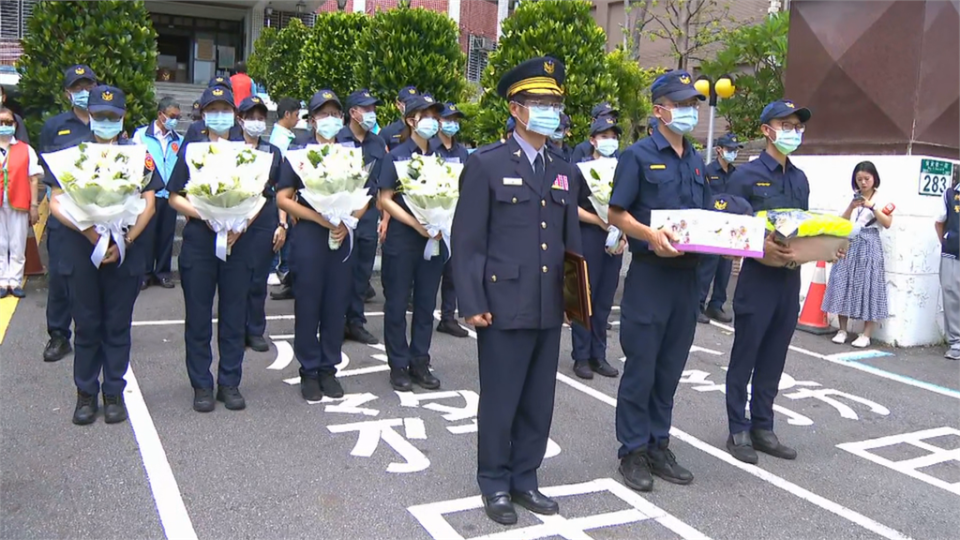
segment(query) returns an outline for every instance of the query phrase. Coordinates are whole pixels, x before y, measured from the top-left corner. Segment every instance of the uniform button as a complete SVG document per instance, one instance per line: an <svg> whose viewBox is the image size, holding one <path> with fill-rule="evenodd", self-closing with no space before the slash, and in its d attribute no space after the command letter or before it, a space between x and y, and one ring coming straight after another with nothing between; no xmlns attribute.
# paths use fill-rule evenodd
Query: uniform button
<svg viewBox="0 0 960 540"><path fill-rule="evenodd" d="M497 280L497 276L492 274L491 279L492 282L496 282Z"/></svg>
<svg viewBox="0 0 960 540"><path fill-rule="evenodd" d="M515 204L517 203L517 198L515 197L513 198L512 199L512 203Z"/></svg>
<svg viewBox="0 0 960 540"><path fill-rule="evenodd" d="M548 249L548 245L546 243L542 243L544 244L541 244L541 248L544 252L545 251Z"/></svg>
<svg viewBox="0 0 960 540"><path fill-rule="evenodd" d="M543 265L542 270L543 273L547 273L548 271L548 267Z"/></svg>
<svg viewBox="0 0 960 540"><path fill-rule="evenodd" d="M546 206L546 201L547 200L543 199L541 201L541 206L544 207Z"/></svg>
<svg viewBox="0 0 960 540"><path fill-rule="evenodd" d="M546 222L541 222L541 228L546 230L547 226Z"/></svg>

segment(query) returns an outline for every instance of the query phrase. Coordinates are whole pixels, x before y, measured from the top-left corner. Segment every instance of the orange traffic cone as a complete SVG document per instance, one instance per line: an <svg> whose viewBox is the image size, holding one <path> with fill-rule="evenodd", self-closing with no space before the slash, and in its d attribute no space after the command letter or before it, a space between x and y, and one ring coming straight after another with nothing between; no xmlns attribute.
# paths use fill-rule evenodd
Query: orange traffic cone
<svg viewBox="0 0 960 540"><path fill-rule="evenodd" d="M24 274L28 276L44 275L44 268L41 261L36 238L32 226L28 230L28 236L26 244Z"/></svg>
<svg viewBox="0 0 960 540"><path fill-rule="evenodd" d="M828 323L827 314L821 308L826 290L826 267L825 262L819 260L797 324L798 329L812 334L821 335L831 333L832 330Z"/></svg>

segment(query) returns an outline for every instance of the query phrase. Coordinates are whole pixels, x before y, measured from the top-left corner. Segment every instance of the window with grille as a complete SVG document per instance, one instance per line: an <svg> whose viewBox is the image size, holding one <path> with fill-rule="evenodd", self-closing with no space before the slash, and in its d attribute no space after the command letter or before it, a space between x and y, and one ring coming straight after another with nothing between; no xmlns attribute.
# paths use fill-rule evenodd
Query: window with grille
<svg viewBox="0 0 960 540"><path fill-rule="evenodd" d="M495 49L495 42L491 39L483 36L469 35L467 77L468 81L479 83L481 79L483 72L487 66L489 53Z"/></svg>
<svg viewBox="0 0 960 540"><path fill-rule="evenodd" d="M27 22L32 12L37 0L2 0L0 3L0 38L7 40L18 40L24 37L27 31Z"/></svg>
<svg viewBox="0 0 960 540"><path fill-rule="evenodd" d="M264 16L264 26L268 26L268 20L271 27L281 30L289 25L290 21L294 19L299 19L305 26L312 27L315 23L316 17L316 13L299 13L274 10L270 17Z"/></svg>

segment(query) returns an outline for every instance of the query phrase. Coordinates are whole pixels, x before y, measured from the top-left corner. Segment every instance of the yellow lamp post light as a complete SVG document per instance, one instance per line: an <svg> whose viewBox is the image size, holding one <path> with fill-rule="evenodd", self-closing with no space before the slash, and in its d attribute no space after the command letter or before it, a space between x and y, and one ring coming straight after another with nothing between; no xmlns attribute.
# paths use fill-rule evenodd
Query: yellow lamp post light
<svg viewBox="0 0 960 540"><path fill-rule="evenodd" d="M736 89L732 78L729 74L724 74L714 83L709 77L702 75L697 79L694 86L700 93L708 98L709 102L709 112L708 135L706 154L706 163L710 163L713 159L713 147L715 115L717 103L719 98L725 99L734 95Z"/></svg>

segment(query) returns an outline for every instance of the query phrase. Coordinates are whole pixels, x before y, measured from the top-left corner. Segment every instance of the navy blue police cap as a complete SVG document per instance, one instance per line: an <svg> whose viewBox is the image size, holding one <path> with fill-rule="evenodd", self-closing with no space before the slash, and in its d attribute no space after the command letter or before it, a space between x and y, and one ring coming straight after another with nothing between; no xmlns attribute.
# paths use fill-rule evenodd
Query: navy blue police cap
<svg viewBox="0 0 960 540"><path fill-rule="evenodd" d="M695 87L692 78L688 72L683 70L675 70L664 74L656 79L651 87L652 98L654 101L662 98L666 98L674 102L682 102L695 97L702 101L706 99Z"/></svg>
<svg viewBox="0 0 960 540"><path fill-rule="evenodd" d="M498 82L497 91L500 96L506 99L511 99L515 94L523 93L535 95L558 96L563 96L563 86L565 79L565 65L560 61L551 57L539 57L525 61L504 74Z"/></svg>
<svg viewBox="0 0 960 540"><path fill-rule="evenodd" d="M221 102L228 103L232 108L234 105L234 98L231 90L219 86L215 86L206 89L202 95L200 102L201 109L205 109L210 105L214 103Z"/></svg>
<svg viewBox="0 0 960 540"><path fill-rule="evenodd" d="M613 130L618 136L622 135L622 130L612 116L606 115L608 116L603 116L597 119L591 124L590 131L590 137L606 131Z"/></svg>
<svg viewBox="0 0 960 540"><path fill-rule="evenodd" d="M232 93L232 84L231 79L219 76L213 78L209 80L208 84L208 88L221 87L231 91Z"/></svg>
<svg viewBox="0 0 960 540"><path fill-rule="evenodd" d="M195 111L199 111L200 109L200 102L201 101L197 100L193 102L192 109Z"/></svg>
<svg viewBox="0 0 960 540"><path fill-rule="evenodd" d="M88 99L88 111L94 114L102 112L108 112L121 116L125 114L126 104L125 93L118 88L106 85L99 85L92 88Z"/></svg>
<svg viewBox="0 0 960 540"><path fill-rule="evenodd" d="M514 118L515 117L510 116L506 122L506 130L507 132L511 132L515 130L516 122Z"/></svg>
<svg viewBox="0 0 960 540"><path fill-rule="evenodd" d="M806 123L810 119L812 115L809 109L796 106L792 101L786 100L778 100L767 105L763 110L760 119L761 124L767 124L770 120L787 117L796 113L801 123Z"/></svg>
<svg viewBox="0 0 960 540"><path fill-rule="evenodd" d="M733 133L727 133L718 139L716 145L723 148L730 149L743 148L744 146L739 140L738 136Z"/></svg>
<svg viewBox="0 0 960 540"><path fill-rule="evenodd" d="M457 106L457 105L451 102L444 103L444 108L441 114L441 118L449 118L453 117L466 118L466 116Z"/></svg>
<svg viewBox="0 0 960 540"><path fill-rule="evenodd" d="M404 117L409 117L415 114L415 113L427 110L435 110L439 115L444 109L444 105L434 100L434 98L426 94L425 94L414 97L407 101L404 113Z"/></svg>
<svg viewBox="0 0 960 540"><path fill-rule="evenodd" d="M96 84L97 80L97 77L94 71L87 65L74 65L64 71L64 88L69 88L77 82L81 80L88 80Z"/></svg>
<svg viewBox="0 0 960 540"><path fill-rule="evenodd" d="M571 126L571 120L568 114L561 114L560 119L560 128L565 130L570 128Z"/></svg>
<svg viewBox="0 0 960 540"><path fill-rule="evenodd" d="M347 99L347 108L362 107L381 104L380 100L373 96L368 89L359 89L350 94Z"/></svg>
<svg viewBox="0 0 960 540"><path fill-rule="evenodd" d="M336 103L337 107L342 110L343 106L337 95L332 90L326 89L322 89L313 95L310 100L307 108L310 114L322 108L326 104L330 102Z"/></svg>
<svg viewBox="0 0 960 540"><path fill-rule="evenodd" d="M268 110L266 105L260 97L256 96L249 96L242 101L239 106L238 109L240 113L244 113L251 110L255 108L262 108L265 114L266 114Z"/></svg>
<svg viewBox="0 0 960 540"><path fill-rule="evenodd" d="M711 204L711 208L718 211L735 214L746 215L753 215L753 208L747 200L739 196L724 194L717 194L712 197Z"/></svg>
<svg viewBox="0 0 960 540"><path fill-rule="evenodd" d="M420 94L418 90L415 86L405 86L398 94L397 100L404 104L412 98Z"/></svg>
<svg viewBox="0 0 960 540"><path fill-rule="evenodd" d="M617 110L615 110L609 102L604 102L597 105L592 109L591 114L591 118L596 119L605 115L609 115L618 116L619 114Z"/></svg>

